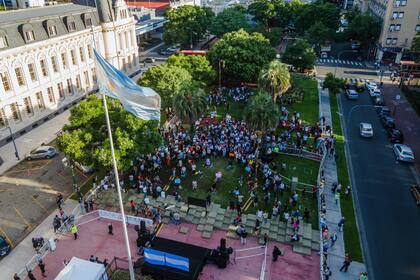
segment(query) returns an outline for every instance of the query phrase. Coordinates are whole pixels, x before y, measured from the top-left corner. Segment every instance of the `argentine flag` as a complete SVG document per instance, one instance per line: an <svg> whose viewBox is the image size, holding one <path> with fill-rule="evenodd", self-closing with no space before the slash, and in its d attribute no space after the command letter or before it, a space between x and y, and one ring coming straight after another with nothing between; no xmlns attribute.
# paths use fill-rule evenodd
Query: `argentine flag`
<svg viewBox="0 0 420 280"><path fill-rule="evenodd" d="M135 116L145 120L160 120L161 97L152 89L147 87L142 87L133 82L131 79L104 59L95 49L94 51L96 66L97 80L100 93L104 94L110 97L120 100L124 108Z"/></svg>

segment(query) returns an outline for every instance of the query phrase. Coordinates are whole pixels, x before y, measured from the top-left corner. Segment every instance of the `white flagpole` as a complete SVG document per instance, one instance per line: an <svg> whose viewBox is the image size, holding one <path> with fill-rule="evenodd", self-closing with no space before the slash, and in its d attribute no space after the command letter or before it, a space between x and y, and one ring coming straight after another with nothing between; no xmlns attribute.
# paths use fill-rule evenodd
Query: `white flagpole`
<svg viewBox="0 0 420 280"><path fill-rule="evenodd" d="M121 189L119 182L119 176L115 154L113 140L111 127L106 99L105 94L102 94L103 104L105 111L106 122L108 131L108 135L110 143L111 152L113 167L116 183L119 202L120 210L122 218L123 230L124 238L127 254L130 277L130 280L135 280L135 276L134 271L132 259L130 247L128 235L126 219L123 202L122 198ZM93 25L91 28L92 32L93 40L95 48L96 50L96 43L94 34Z"/></svg>

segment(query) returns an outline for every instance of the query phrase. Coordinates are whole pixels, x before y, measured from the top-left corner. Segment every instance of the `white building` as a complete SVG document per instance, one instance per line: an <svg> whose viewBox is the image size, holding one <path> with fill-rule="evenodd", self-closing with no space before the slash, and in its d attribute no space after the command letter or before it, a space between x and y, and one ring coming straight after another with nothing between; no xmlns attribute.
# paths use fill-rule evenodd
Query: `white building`
<svg viewBox="0 0 420 280"><path fill-rule="evenodd" d="M98 8L71 4L65 4L5 12L0 15L0 144L10 140L9 132L6 128L9 124L14 134L23 133L31 129L69 107L82 98L88 93L96 89L96 79L93 52L95 46L102 55L115 66L130 74L138 68L137 46L135 31L135 20L128 13L126 3L122 0L118 0L111 5L110 0L97 0Z"/></svg>

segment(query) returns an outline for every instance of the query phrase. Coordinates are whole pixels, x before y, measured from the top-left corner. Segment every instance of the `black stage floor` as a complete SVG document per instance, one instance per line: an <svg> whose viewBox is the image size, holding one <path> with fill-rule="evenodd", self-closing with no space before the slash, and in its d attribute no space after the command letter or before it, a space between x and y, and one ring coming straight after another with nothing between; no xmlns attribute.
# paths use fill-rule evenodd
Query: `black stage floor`
<svg viewBox="0 0 420 280"><path fill-rule="evenodd" d="M151 248L157 250L176 255L188 258L190 271L188 272L164 266L154 265L145 262L142 267L142 273L152 275L154 279L158 280L162 279L169 280L196 280L206 262L207 257L210 255L211 250L201 247L168 239L156 237L151 243Z"/></svg>

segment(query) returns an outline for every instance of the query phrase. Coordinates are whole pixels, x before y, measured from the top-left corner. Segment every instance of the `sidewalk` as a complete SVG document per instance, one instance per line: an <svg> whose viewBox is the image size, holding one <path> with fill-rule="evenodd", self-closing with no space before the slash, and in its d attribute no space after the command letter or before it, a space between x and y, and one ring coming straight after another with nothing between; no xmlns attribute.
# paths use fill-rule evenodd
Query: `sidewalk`
<svg viewBox="0 0 420 280"><path fill-rule="evenodd" d="M25 267L25 265L35 254L32 244L32 237L43 237L46 243L50 237L54 239L55 235L53 231L52 222L55 215L58 214L58 210L55 210L39 225L21 242L12 250L10 254L0 261L0 280L7 280L12 279L13 275L18 272ZM63 206L63 210L67 213L71 213L72 210L76 207L77 203L76 201L68 199Z"/></svg>
<svg viewBox="0 0 420 280"><path fill-rule="evenodd" d="M330 278L335 280L348 279L359 279L359 273L366 271L365 264L353 261L350 265L348 271L345 273L339 271L343 263L345 252L343 233L338 230L338 223L342 216L341 211L340 202L336 205L334 195L331 191L331 187L333 183L338 182L337 175L337 169L334 157L326 157L324 165L324 169L325 185L322 191L324 193L327 207L326 210L326 220L330 235L336 232L338 236L338 238L334 246L328 249L328 258L327 262L332 274ZM322 90L320 84L318 87L320 103L320 115L325 117L326 124L332 124L330 101L328 89Z"/></svg>

